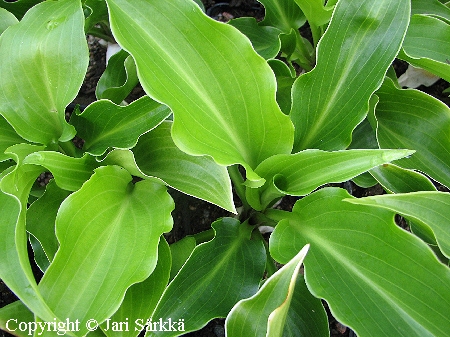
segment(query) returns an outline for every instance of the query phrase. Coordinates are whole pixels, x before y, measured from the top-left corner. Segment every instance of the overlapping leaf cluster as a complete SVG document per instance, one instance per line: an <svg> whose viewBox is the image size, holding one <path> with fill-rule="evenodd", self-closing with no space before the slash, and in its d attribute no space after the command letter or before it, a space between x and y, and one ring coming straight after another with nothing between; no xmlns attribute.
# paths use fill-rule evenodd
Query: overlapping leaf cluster
<svg viewBox="0 0 450 337"><path fill-rule="evenodd" d="M444 336L449 330L450 193L450 131L450 110L444 103L419 91L400 88L391 63L397 58L449 80L450 8L437 0L380 0L372 1L260 0L265 9L264 21L241 17L226 24L207 18L199 0L85 0L0 2L0 277L20 300L0 309L0 327L17 335L28 335L10 322L80 321L79 331L67 331L67 335L137 335L133 321L178 321L182 331L147 331L147 335L175 336L204 327L212 318L226 317L226 336L326 336L329 332L322 299L326 300L334 316L362 336ZM219 206L237 215L216 220L203 243L190 236L168 246L163 234L172 230L174 204L167 186ZM112 57L96 88L97 101L67 117L66 108L77 95L85 76L89 59L85 33L120 43L122 50ZM387 194L356 199L343 189L328 184L350 181L365 188L379 183ZM285 194L301 197L290 212L272 208ZM33 276L27 246L32 243L34 259L45 274L38 284ZM139 82L147 95L131 103L125 100ZM129 331L114 331L107 322L130 321ZM49 171L53 179L44 188L36 184L37 177ZM405 217L411 230L407 232L396 225L395 214ZM261 234L262 225L275 227L268 243ZM298 29L308 22L313 39L302 37ZM232 185L243 206L234 207ZM90 319L101 324L96 331L88 331ZM75 135L84 142L81 149L73 142ZM274 261L286 265L277 271Z"/></svg>

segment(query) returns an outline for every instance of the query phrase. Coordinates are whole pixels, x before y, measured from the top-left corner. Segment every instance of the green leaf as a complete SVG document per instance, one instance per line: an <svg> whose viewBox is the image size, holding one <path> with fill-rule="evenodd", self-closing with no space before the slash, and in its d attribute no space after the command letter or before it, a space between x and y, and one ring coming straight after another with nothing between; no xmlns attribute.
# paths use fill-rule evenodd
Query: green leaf
<svg viewBox="0 0 450 337"><path fill-rule="evenodd" d="M75 129L65 121L65 108L76 96L83 81L88 62L88 51L83 28L84 17L80 1L64 0L62 1L46 1L30 9L21 22L11 27L0 36L0 113L13 127L19 135L28 141L45 144L70 140L75 134Z"/></svg>
<svg viewBox="0 0 450 337"><path fill-rule="evenodd" d="M18 21L14 15L5 9L4 9L0 7L0 35L10 26L14 25L14 24L18 23Z"/></svg>
<svg viewBox="0 0 450 337"><path fill-rule="evenodd" d="M407 148L417 150L410 158L400 160L396 163L401 167L420 170L426 173L446 186L450 186L450 166L446 158L450 158L450 138L447 133L450 128L450 109L443 103L426 94L416 90L410 89L405 90L397 89L391 79L386 79L383 85L377 92L380 100L376 108L377 130L378 141L381 148Z"/></svg>
<svg viewBox="0 0 450 337"><path fill-rule="evenodd" d="M83 0L83 7L89 11L89 15L85 19L85 30L87 34L97 23L102 22L108 22L108 12L106 4L103 0Z"/></svg>
<svg viewBox="0 0 450 337"><path fill-rule="evenodd" d="M288 0L257 0L262 3L265 9L265 18L260 24L266 26L272 26L277 28L281 30L286 34L290 33L291 29L297 30L299 28L304 25L306 21L306 17L294 1Z"/></svg>
<svg viewBox="0 0 450 337"><path fill-rule="evenodd" d="M7 148L13 145L21 143L26 143L26 141L18 135L8 122L0 114L0 161L4 161L10 158L4 153Z"/></svg>
<svg viewBox="0 0 450 337"><path fill-rule="evenodd" d="M316 148L326 150L344 149L350 144L352 131L365 117L369 108L369 100L374 91L379 88L386 72L399 50L408 25L410 0L394 1L384 0L357 2L350 0L341 0L336 6L333 17L317 48L317 65L312 71L299 77L294 84L292 91L293 103L291 115L295 128L294 153L309 148Z"/></svg>
<svg viewBox="0 0 450 337"><path fill-rule="evenodd" d="M357 204L379 207L388 209L400 214L406 218L423 227L429 227L434 233L437 242L442 252L446 257L450 258L450 201L450 193L434 191L421 191L411 193L377 196L368 197L360 199L353 199L345 200L352 203Z"/></svg>
<svg viewBox="0 0 450 337"><path fill-rule="evenodd" d="M88 180L93 173L93 171L98 165L94 157L86 154L81 158L70 157L58 152L50 151L38 151L29 155L24 159L24 163L38 165L44 167L51 172L58 186L63 189L70 191L75 191L81 188L82 184L87 180Z"/></svg>
<svg viewBox="0 0 450 337"><path fill-rule="evenodd" d="M270 277L256 294L249 298L244 299L238 302L233 308L228 315L225 323L227 334L229 337L248 335L265 337L266 336L271 336L275 337L282 336L291 302L293 296L297 278L304 258L310 245L306 245L301 251L282 268ZM303 336L300 326L297 336Z"/></svg>
<svg viewBox="0 0 450 337"><path fill-rule="evenodd" d="M333 7L324 6L324 2L320 0L295 0L295 1L305 15L309 23L311 23L317 26L321 26L326 24L330 21L333 10Z"/></svg>
<svg viewBox="0 0 450 337"><path fill-rule="evenodd" d="M110 99L114 104L119 104L129 95L133 88L137 85L138 81L136 66L132 57L124 50L120 50L109 59L105 70L98 81L96 89L96 95L97 99Z"/></svg>
<svg viewBox="0 0 450 337"><path fill-rule="evenodd" d="M292 86L295 81L295 71L293 74L289 67L282 61L277 59L268 60L268 63L271 67L276 77L277 83L277 91L276 95L277 101L281 109L284 113L288 115L291 109L291 90Z"/></svg>
<svg viewBox="0 0 450 337"><path fill-rule="evenodd" d="M291 153L293 126L289 119L280 110L275 100L276 84L274 75L267 63L253 49L248 39L233 27L213 20L205 15L196 4L187 0L159 1L143 1L107 0L113 33L123 48L132 54L136 62L141 83L145 91L156 100L168 105L174 113L174 123L172 134L175 143L182 151L195 155L210 155L220 165L242 164L247 170L247 177L251 180L260 180L252 171L261 161L277 153Z"/></svg>
<svg viewBox="0 0 450 337"><path fill-rule="evenodd" d="M291 304L286 321L283 337L296 337L303 333L301 336L306 336L317 337L321 336L325 337L330 335L328 324L328 319L327 314L322 304L321 300L312 295L306 285L303 276L297 278L293 296L291 300Z"/></svg>
<svg viewBox="0 0 450 337"><path fill-rule="evenodd" d="M40 174L42 169L33 165L26 165L22 164L23 159L31 152L42 149L43 147L26 144L20 144L12 147L7 151L16 162L16 167L3 177L0 182L1 189L0 194L0 228L2 235L0 242L0 277L15 294L37 315L48 321L52 321L57 317L46 304L39 291L29 261L27 247L26 220L26 211L29 192L35 180Z"/></svg>
<svg viewBox="0 0 450 337"><path fill-rule="evenodd" d="M22 322L28 323L30 322L34 322L34 316L32 312L20 301L16 301L0 308L0 329L20 337L28 337L32 334L28 330L22 331L19 328L19 324Z"/></svg>
<svg viewBox="0 0 450 337"><path fill-rule="evenodd" d="M127 290L125 297L119 309L102 326L103 332L109 337L117 336L124 337L134 337L138 335L141 325L145 325L147 318L151 316L169 280L171 261L171 254L169 246L162 235L158 247L158 260L155 269L149 277L142 282L134 284ZM128 322L128 331L113 331L114 322Z"/></svg>
<svg viewBox="0 0 450 337"><path fill-rule="evenodd" d="M143 173L147 176L153 176L159 178L172 187L182 192L210 202L223 208L231 212L236 213L233 198L231 183L226 167L217 165L210 157L202 156L190 156L181 151L175 146L170 133L172 126L172 122L164 122L152 131L147 133L141 137L133 151L135 158L136 164Z"/></svg>
<svg viewBox="0 0 450 337"><path fill-rule="evenodd" d="M80 320L79 336L87 333L86 323L89 318L101 322L111 316L118 308L123 299L126 289L135 283L145 280L155 268L157 260L157 250L160 234L170 231L172 224L170 213L174 207L172 200L162 185L146 180L133 184L131 175L125 169L115 166L107 166L96 169L94 175L84 184L82 188L65 199L61 205L56 220L56 233L60 246L53 261L39 284L39 288L49 306L61 317Z"/></svg>
<svg viewBox="0 0 450 337"><path fill-rule="evenodd" d="M166 322L170 317L173 323L183 319L185 332L165 332L153 331L148 333L149 336L163 335L168 336L177 336L187 332L199 329L212 319L218 317L225 317L238 300L251 296L257 292L259 283L263 274L266 261L265 257L264 246L261 241L250 239L252 227L245 223L240 224L238 220L231 218L223 218L212 225L216 233L215 238L211 241L197 246L188 260L177 275L169 285L163 295L152 317L154 321L161 319Z"/></svg>
<svg viewBox="0 0 450 337"><path fill-rule="evenodd" d="M439 17L446 19L450 21L450 10L448 7L437 0L411 0L411 13L412 15L416 14L420 14L431 15Z"/></svg>
<svg viewBox="0 0 450 337"><path fill-rule="evenodd" d="M421 173L411 170L404 169L394 164L384 164L371 169L370 174L382 185L384 189L392 193L405 193L419 191L435 191L436 189L431 181Z"/></svg>
<svg viewBox="0 0 450 337"><path fill-rule="evenodd" d="M196 239L191 236L187 236L182 239L170 245L170 249L172 257L172 265L170 273L170 280L172 280L176 275L188 259L192 252L196 246Z"/></svg>
<svg viewBox="0 0 450 337"><path fill-rule="evenodd" d="M423 15L413 15L402 47L402 50L398 57L417 67L424 69L450 82L450 64L448 64L450 52L450 43L449 39L450 33L450 25L444 22L439 19Z"/></svg>
<svg viewBox="0 0 450 337"><path fill-rule="evenodd" d="M154 128L170 115L170 110L165 106L153 100L147 96L145 96L126 106L119 106L107 100L101 100L90 104L84 112L70 120L77 130L80 137L85 140L83 149L89 153L96 156L101 155L110 147L128 149L135 146L139 137L144 133Z"/></svg>
<svg viewBox="0 0 450 337"><path fill-rule="evenodd" d="M32 203L28 209L26 223L27 231L37 239L41 245L47 257L48 261L52 261L58 248L58 241L55 232L55 221L57 213L61 203L71 193L57 187L53 179L46 187L45 193L39 199Z"/></svg>
<svg viewBox="0 0 450 337"><path fill-rule="evenodd" d="M345 150L332 152L328 152L319 150L306 150L295 154L274 156L266 160L258 166L255 172L267 181L263 188L259 189L247 189L247 199L255 209L260 210L266 208L274 199L287 194L299 196L306 195L318 187L324 184L342 182L350 179L374 167L409 155L414 152L407 150L372 150ZM258 201L258 195L261 195L259 202Z"/></svg>
<svg viewBox="0 0 450 337"><path fill-rule="evenodd" d="M450 305L450 293L447 288L450 281L450 270L438 261L429 247L421 240L398 227L394 222L394 213L387 210L345 202L341 200L352 197L344 190L335 188L324 188L298 201L293 208L293 213L286 212L285 219L279 222L270 239L271 255L281 263L289 261L304 244L310 243L311 247L304 261L306 282L313 295L327 301L334 316L337 320L353 329L358 336L444 336L450 327L450 318L445 314Z"/></svg>
<svg viewBox="0 0 450 337"><path fill-rule="evenodd" d="M19 0L11 2L8 2L4 0L0 0L0 7L4 8L15 15L20 21L24 15L30 8L39 3L43 1L44 0Z"/></svg>
<svg viewBox="0 0 450 337"><path fill-rule="evenodd" d="M255 51L265 59L270 59L276 57L281 47L281 43L279 37L281 31L274 27L258 25L256 19L252 17L244 17L231 20L227 23L238 29L249 38Z"/></svg>

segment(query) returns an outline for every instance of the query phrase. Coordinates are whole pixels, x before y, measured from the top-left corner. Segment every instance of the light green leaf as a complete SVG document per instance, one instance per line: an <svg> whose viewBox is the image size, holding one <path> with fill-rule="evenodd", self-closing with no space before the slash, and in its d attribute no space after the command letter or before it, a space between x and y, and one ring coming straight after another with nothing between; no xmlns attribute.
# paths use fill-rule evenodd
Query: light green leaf
<svg viewBox="0 0 450 337"><path fill-rule="evenodd" d="M21 22L11 27L0 36L0 112L13 127L20 136L29 141L45 144L70 140L75 134L75 129L65 121L65 108L76 96L83 81L88 62L88 51L83 28L84 17L80 1L68 0L61 1L46 1L30 9Z"/></svg>
<svg viewBox="0 0 450 337"><path fill-rule="evenodd" d="M33 6L43 1L44 0L19 0L11 2L6 2L5 0L1 0L3 1L0 1L0 7L7 9L8 11L12 13L20 20L29 9Z"/></svg>
<svg viewBox="0 0 450 337"><path fill-rule="evenodd" d="M450 258L450 193L434 191L421 191L410 193L378 196L374 196L358 199L352 199L344 200L355 204L368 205L388 209L400 214L406 218L423 227L429 227L434 233L437 242L441 250L446 257Z"/></svg>
<svg viewBox="0 0 450 337"><path fill-rule="evenodd" d="M352 328L358 336L444 336L450 327L450 319L446 313L450 305L450 293L447 288L450 281L450 269L439 262L429 247L420 239L396 226L393 212L383 209L348 203L341 200L352 197L344 190L335 188L324 188L298 201L295 205L292 213L285 212L285 219L279 222L270 239L270 248L272 256L282 263L289 261L304 244L310 243L311 247L304 261L306 282L313 295L327 300L334 317L342 323Z"/></svg>
<svg viewBox="0 0 450 337"><path fill-rule="evenodd" d="M71 119L71 121L77 130L80 137L85 140L83 149L89 153L96 156L101 155L110 147L126 149L131 148L136 145L138 138L144 133L154 128L170 115L170 109L146 96L145 96L126 106L119 106L107 100L100 100L90 104L84 112L77 116Z"/></svg>
<svg viewBox="0 0 450 337"><path fill-rule="evenodd" d="M138 81L136 66L132 57L124 50L120 50L109 59L105 70L98 81L96 89L96 95L97 99L110 99L114 104L119 104L129 95L133 88L137 85Z"/></svg>
<svg viewBox="0 0 450 337"><path fill-rule="evenodd" d="M402 52L397 56L416 67L424 69L450 82L450 64L448 64L450 52L450 25L436 18L423 15L413 15L402 47Z"/></svg>
<svg viewBox="0 0 450 337"><path fill-rule="evenodd" d="M219 206L231 212L236 213L233 198L231 183L226 167L218 165L209 157L190 156L179 150L175 145L171 137L172 122L164 122L152 131L147 133L140 138L135 148L132 149L138 169L147 176L153 176L161 179L170 186L185 193L210 202Z"/></svg>
<svg viewBox="0 0 450 337"><path fill-rule="evenodd" d="M24 159L24 163L38 165L44 167L52 173L57 185L61 188L70 191L75 191L79 189L86 180L88 180L93 173L93 171L98 165L94 157L86 154L81 158L70 157L58 152L50 151L38 151L29 155Z"/></svg>
<svg viewBox="0 0 450 337"><path fill-rule="evenodd" d="M267 63L253 49L248 39L233 27L213 20L205 15L196 4L189 0L160 1L156 0L144 1L107 0L113 33L123 48L132 54L136 62L141 83L145 91L156 100L168 105L174 113L174 123L172 134L175 143L182 151L195 155L210 155L220 165L242 164L247 170L247 179L260 181L252 170L263 160L277 153L291 153L293 126L289 119L280 110L275 100L276 84L274 75Z"/></svg>
<svg viewBox="0 0 450 337"><path fill-rule="evenodd" d="M311 23L317 26L321 26L326 24L330 21L333 11L333 7L324 6L324 2L320 0L295 0L295 1L305 15L309 23Z"/></svg>
<svg viewBox="0 0 450 337"><path fill-rule="evenodd" d="M450 21L450 9L442 3L437 0L411 0L411 13L412 15L416 14L420 14L431 15L439 17L446 19Z"/></svg>
<svg viewBox="0 0 450 337"><path fill-rule="evenodd" d="M87 333L86 323L87 319L96 319L99 323L111 316L118 308L123 299L126 289L135 283L145 280L155 268L157 260L157 250L160 234L170 231L172 224L170 213L174 207L172 200L162 185L146 180L133 184L131 175L124 169L116 166L97 167L93 176L84 184L82 188L65 199L61 205L56 220L56 233L60 246L53 261L39 284L39 288L49 306L61 317L80 320L79 336Z"/></svg>
<svg viewBox="0 0 450 337"><path fill-rule="evenodd" d="M57 213L61 203L70 193L58 187L53 179L46 187L45 193L39 199L32 203L28 209L26 223L27 231L37 239L41 245L47 257L48 261L52 261L58 248L58 241L55 232L55 221Z"/></svg>
<svg viewBox="0 0 450 337"><path fill-rule="evenodd" d="M39 291L29 261L27 247L26 220L26 213L28 197L29 192L35 180L41 174L42 169L33 165L23 165L22 161L31 152L42 149L43 147L26 144L19 144L11 147L7 151L16 162L16 167L3 177L0 182L1 189L0 194L0 228L2 235L0 242L0 277L15 294L38 316L50 321L57 317L46 304Z"/></svg>
<svg viewBox="0 0 450 337"><path fill-rule="evenodd" d="M281 45L279 37L281 31L274 27L258 25L256 19L252 17L244 17L231 20L227 23L238 29L249 38L251 42L253 47L257 53L267 60L275 57L278 53L280 49Z"/></svg>
<svg viewBox="0 0 450 337"><path fill-rule="evenodd" d="M23 337L28 337L31 335L28 330L22 331L19 328L19 324L22 322L28 323L30 322L34 322L34 316L32 312L20 301L16 301L0 308L0 329L10 333L16 336Z"/></svg>
<svg viewBox="0 0 450 337"><path fill-rule="evenodd" d="M401 167L420 170L426 173L446 186L450 186L450 166L447 159L450 158L450 139L449 135L450 125L450 109L443 103L424 93L411 89L403 90L397 89L391 80L386 78L384 85L376 92L380 99L376 108L377 130L378 141L381 148L405 148L417 150L410 158L400 160L396 163Z"/></svg>
<svg viewBox="0 0 450 337"><path fill-rule="evenodd" d="M255 172L267 181L263 188L259 189L247 189L247 199L255 209L260 210L266 208L274 199L287 194L300 196L308 194L318 187L326 183L334 183L346 181L374 167L409 155L414 152L407 150L384 150L370 149L368 150L345 150L332 152L328 152L319 150L307 150L291 155L280 155L274 156L266 160L258 166Z"/></svg>
<svg viewBox="0 0 450 337"><path fill-rule="evenodd" d="M14 24L18 23L18 21L14 15L10 12L5 9L0 7L0 35L10 26L14 25Z"/></svg>
<svg viewBox="0 0 450 337"><path fill-rule="evenodd" d="M344 149L350 144L352 131L365 117L369 108L369 100L374 91L380 86L386 72L399 50L408 25L410 0L401 0L393 2L389 0L365 1L340 0L336 6L333 17L317 48L317 65L312 71L301 76L295 82L292 90L293 100L291 115L295 128L294 153L309 148L316 148L326 150Z"/></svg>
<svg viewBox="0 0 450 337"><path fill-rule="evenodd" d="M196 246L196 239L191 236L187 236L182 239L170 245L170 247L172 258L172 265L170 273L170 280L172 280L176 275L188 259L192 252Z"/></svg>
<svg viewBox="0 0 450 337"><path fill-rule="evenodd" d="M385 190L394 193L405 193L419 191L435 191L436 189L432 182L424 175L416 171L404 169L394 164L385 164L378 166L369 171L372 176L382 185Z"/></svg>
<svg viewBox="0 0 450 337"><path fill-rule="evenodd" d="M103 332L109 337L117 336L118 337L133 337L138 335L141 325L145 325L147 318L151 316L169 280L169 276L171 268L171 254L169 246L162 235L158 247L158 258L156 268L149 277L142 282L134 284L127 290L125 297L120 307L108 321L102 325ZM120 331L113 331L113 322L128 322L128 331L122 331L125 329L119 329Z"/></svg>
<svg viewBox="0 0 450 337"><path fill-rule="evenodd" d="M0 114L0 161L4 161L10 158L9 156L4 153L7 148L13 145L21 143L26 143L26 141L18 135L8 122Z"/></svg>
<svg viewBox="0 0 450 337"><path fill-rule="evenodd" d="M223 218L212 225L217 235L213 240L196 247L189 259L166 289L152 317L153 322L158 320L167 321L169 317L174 322L184 319L185 332L162 332L156 331L148 332L148 336L177 336L187 332L199 329L212 319L218 317L226 317L228 313L237 302L256 293L265 267L265 257L264 246L261 241L250 238L253 227L245 223L240 224L238 220L231 218Z"/></svg>
<svg viewBox="0 0 450 337"><path fill-rule="evenodd" d="M282 336L300 268L310 245L306 245L301 251L282 268L270 277L256 294L251 297L239 301L233 308L228 315L225 324L228 337L248 335L265 337L270 336L277 337Z"/></svg>
<svg viewBox="0 0 450 337"><path fill-rule="evenodd" d="M292 29L296 30L305 24L306 20L306 17L294 1L288 0L257 0L262 3L265 9L265 17L261 24L262 25L275 27L281 30L286 34L290 33Z"/></svg>

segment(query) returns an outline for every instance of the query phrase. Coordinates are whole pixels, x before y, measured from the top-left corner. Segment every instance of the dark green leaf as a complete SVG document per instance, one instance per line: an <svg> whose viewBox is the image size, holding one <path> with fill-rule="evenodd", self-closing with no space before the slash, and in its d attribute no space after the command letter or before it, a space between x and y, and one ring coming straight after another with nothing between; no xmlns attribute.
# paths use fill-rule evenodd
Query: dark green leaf
<svg viewBox="0 0 450 337"><path fill-rule="evenodd" d="M240 224L238 220L231 218L223 218L212 225L216 232L215 238L211 241L197 246L188 260L170 284L164 293L152 317L154 321L161 319L166 322L169 318L174 322L184 319L185 332L162 332L156 331L148 332L149 336L163 335L168 336L177 336L186 332L199 329L212 319L218 317L225 317L238 300L251 296L257 292L259 283L263 274L266 261L265 257L264 246L261 241L250 238L253 227L245 223Z"/></svg>

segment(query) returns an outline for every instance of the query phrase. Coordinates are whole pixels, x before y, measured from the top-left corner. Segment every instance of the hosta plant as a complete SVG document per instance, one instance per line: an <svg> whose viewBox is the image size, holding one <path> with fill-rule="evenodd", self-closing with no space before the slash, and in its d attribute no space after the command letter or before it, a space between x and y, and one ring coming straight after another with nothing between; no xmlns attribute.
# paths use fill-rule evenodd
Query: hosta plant
<svg viewBox="0 0 450 337"><path fill-rule="evenodd" d="M444 103L420 91L400 88L392 64L396 58L450 80L450 9L439 0L327 0L259 0L265 9L264 21L241 17L224 24L207 17L199 0L89 0L23 1L0 3L0 278L20 299L0 309L0 327L16 335L137 336L142 329L149 336L176 336L203 328L212 318L225 317L226 336L328 336L329 332L324 302L339 321L353 329L358 336L446 336L450 330L450 272L447 264L450 254L450 133L450 110ZM164 234L172 231L174 202L167 189L174 189L216 205L235 215L217 219L211 229L169 245ZM76 97L85 76L89 60L86 33L117 42L123 49L112 57L97 86L95 102L66 116L66 108ZM386 194L355 199L343 186L350 186L350 182L366 188L380 183ZM287 195L299 197L291 211L276 208L277 202ZM132 102L124 100L139 81L147 95ZM29 260L34 259L44 273L37 284ZM35 180L45 171L54 178L43 188ZM308 22L312 37L308 40L298 32ZM397 214L407 221L409 231L396 225Z"/></svg>

